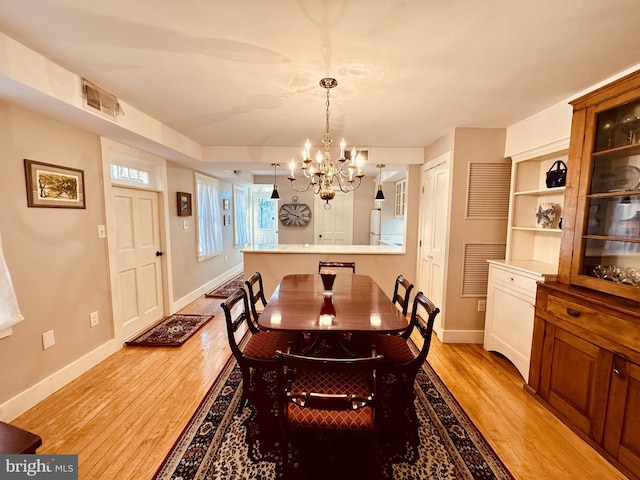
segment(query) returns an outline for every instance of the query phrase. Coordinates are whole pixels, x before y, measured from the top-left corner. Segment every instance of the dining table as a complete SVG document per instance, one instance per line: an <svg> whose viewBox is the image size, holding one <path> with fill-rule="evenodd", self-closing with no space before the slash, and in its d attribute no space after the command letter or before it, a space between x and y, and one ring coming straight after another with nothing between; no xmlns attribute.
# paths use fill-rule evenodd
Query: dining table
<svg viewBox="0 0 640 480"><path fill-rule="evenodd" d="M361 332L394 333L400 332L408 326L408 321L375 281L370 276L350 273L336 274L332 289L328 291L324 288L321 274L293 274L285 275L278 284L258 320L261 329L306 332L321 332L337 334L354 334Z"/></svg>

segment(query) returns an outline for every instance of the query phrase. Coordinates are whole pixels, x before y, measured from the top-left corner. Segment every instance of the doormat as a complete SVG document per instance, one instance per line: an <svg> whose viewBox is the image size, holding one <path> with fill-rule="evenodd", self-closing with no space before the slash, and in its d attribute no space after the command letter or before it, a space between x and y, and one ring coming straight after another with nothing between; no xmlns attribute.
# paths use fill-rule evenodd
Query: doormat
<svg viewBox="0 0 640 480"><path fill-rule="evenodd" d="M206 297L221 298L226 298L237 290L243 288L244 284L243 279L243 274L241 273L229 280L223 284L213 289L205 294Z"/></svg>
<svg viewBox="0 0 640 480"><path fill-rule="evenodd" d="M163 320L134 339L124 343L127 345L134 346L181 346L203 326L214 317L211 315L191 315L175 314Z"/></svg>
<svg viewBox="0 0 640 480"><path fill-rule="evenodd" d="M377 470L375 478L391 479L472 480L514 480L511 474L429 364L425 364L416 377L415 411L408 412L393 402L383 400L379 413L378 448L376 452L368 452L369 441L355 442L352 436L292 435L290 447L291 480L350 480L374 477L367 474L368 469ZM255 376L248 406L238 407L242 391L242 374L233 356L207 394L153 478L157 480L179 479L183 480L238 479L275 479L283 477L283 464L278 443L280 439L277 415L277 395L275 371ZM405 390L392 382L383 382L384 398ZM375 458L374 464L367 468L369 458Z"/></svg>

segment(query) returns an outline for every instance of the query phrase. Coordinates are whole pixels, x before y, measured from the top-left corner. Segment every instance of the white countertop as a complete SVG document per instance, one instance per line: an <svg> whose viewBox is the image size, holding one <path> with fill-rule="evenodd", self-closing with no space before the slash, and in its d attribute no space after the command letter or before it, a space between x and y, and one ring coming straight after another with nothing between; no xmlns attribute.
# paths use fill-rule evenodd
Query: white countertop
<svg viewBox="0 0 640 480"><path fill-rule="evenodd" d="M489 259L487 262L512 268L523 271L527 273L532 273L541 276L550 277L555 280L557 276L558 270L557 265L529 260L512 260L510 261Z"/></svg>
<svg viewBox="0 0 640 480"><path fill-rule="evenodd" d="M252 245L241 250L242 253L259 253L310 254L347 254L351 255L356 254L404 254L404 247L385 245L319 245L297 244L283 244L281 245Z"/></svg>

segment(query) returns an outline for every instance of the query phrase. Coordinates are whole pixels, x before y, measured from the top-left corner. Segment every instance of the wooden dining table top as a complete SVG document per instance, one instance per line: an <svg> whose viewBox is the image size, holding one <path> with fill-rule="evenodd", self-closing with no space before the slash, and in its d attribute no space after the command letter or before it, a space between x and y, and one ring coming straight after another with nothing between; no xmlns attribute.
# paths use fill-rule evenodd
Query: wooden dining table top
<svg viewBox="0 0 640 480"><path fill-rule="evenodd" d="M321 276L317 274L294 274L283 276L259 318L259 324L261 328L273 330L306 331L358 332L369 331L384 333L393 333L404 329L408 324L407 320L372 278L366 275L340 273L336 275L331 297L325 297Z"/></svg>

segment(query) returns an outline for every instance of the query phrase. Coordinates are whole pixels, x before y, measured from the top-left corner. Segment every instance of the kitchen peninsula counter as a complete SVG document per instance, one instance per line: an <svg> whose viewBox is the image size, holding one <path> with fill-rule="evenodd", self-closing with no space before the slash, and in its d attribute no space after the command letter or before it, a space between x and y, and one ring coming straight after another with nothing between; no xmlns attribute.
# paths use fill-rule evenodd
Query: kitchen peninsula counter
<svg viewBox="0 0 640 480"><path fill-rule="evenodd" d="M394 283L397 275L402 274L413 280L415 275L415 255L407 255L403 247L386 245L324 245L282 244L280 245L255 245L242 249L244 266L244 277L248 278L253 272L259 271L263 278L265 295L269 298L279 281L284 275L296 273L318 273L318 261L354 261L356 265L356 273L369 275L380 285L388 296L392 296Z"/></svg>

